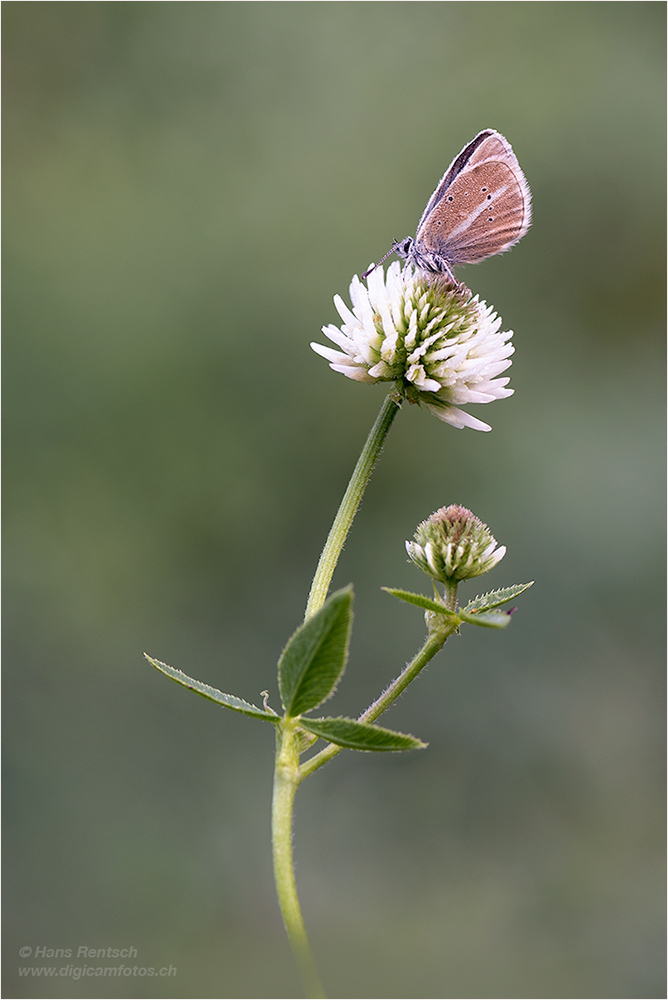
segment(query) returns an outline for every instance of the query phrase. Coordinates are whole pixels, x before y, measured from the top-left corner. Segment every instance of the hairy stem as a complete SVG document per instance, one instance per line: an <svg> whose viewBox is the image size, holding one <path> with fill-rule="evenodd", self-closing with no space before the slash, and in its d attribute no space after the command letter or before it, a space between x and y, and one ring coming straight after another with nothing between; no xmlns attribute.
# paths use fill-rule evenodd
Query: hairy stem
<svg viewBox="0 0 668 1000"><path fill-rule="evenodd" d="M447 638L456 630L457 624L445 625L443 629L429 634L423 646L414 658L371 706L358 718L359 722L372 722L379 718L390 706L442 647ZM299 782L305 778L342 751L342 747L329 743L325 748L303 763L299 769Z"/></svg>

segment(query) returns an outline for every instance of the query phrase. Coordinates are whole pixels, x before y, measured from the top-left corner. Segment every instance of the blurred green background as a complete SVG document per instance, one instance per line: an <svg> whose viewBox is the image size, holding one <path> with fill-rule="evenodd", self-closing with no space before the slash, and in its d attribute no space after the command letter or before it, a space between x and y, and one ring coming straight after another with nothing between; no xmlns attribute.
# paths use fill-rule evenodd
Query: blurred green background
<svg viewBox="0 0 668 1000"><path fill-rule="evenodd" d="M157 675L142 658L142 650L254 702L265 687L276 705L275 661L286 638L300 620L316 560L356 456L386 392L335 375L307 346L336 315L331 297L414 226L449 160L481 129L494 126L511 140L534 194L534 227L514 251L458 273L516 331L511 399L470 410L494 425L492 434L456 430L408 406L395 423L334 579L356 587L356 622L348 671L330 711L356 715L412 656L424 634L421 613L382 594L381 585L426 590L428 583L406 560L403 542L433 509L455 501L473 508L509 552L479 590L536 579L506 633L465 628L385 719L431 743L427 751L403 755L343 754L307 782L297 798L295 842L301 900L329 997L380 998L663 997L663 588L665 4L659 3L404 3L4 2L5 245L5 997L296 997L301 991L275 903L269 852L272 729L209 704ZM18 976L38 946L76 949L134 946L139 967L176 966L175 979L45 980Z"/></svg>

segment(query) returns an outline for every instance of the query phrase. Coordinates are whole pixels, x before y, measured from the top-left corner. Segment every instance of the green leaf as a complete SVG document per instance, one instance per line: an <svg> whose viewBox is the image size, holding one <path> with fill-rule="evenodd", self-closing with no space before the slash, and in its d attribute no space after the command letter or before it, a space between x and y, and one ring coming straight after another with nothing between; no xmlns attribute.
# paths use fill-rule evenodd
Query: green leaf
<svg viewBox="0 0 668 1000"><path fill-rule="evenodd" d="M280 694L287 716L296 716L317 707L332 695L346 666L352 619L352 606L353 596L352 585L332 594L318 612L297 629L288 642L279 660L278 671Z"/></svg>
<svg viewBox="0 0 668 1000"><path fill-rule="evenodd" d="M313 734L339 746L362 751L400 751L427 747L427 744L412 736L400 733L371 724L345 718L334 718L310 719L300 718L299 724Z"/></svg>
<svg viewBox="0 0 668 1000"><path fill-rule="evenodd" d="M149 663L168 677L205 698L223 706L249 716L265 719L275 723L279 717L275 714L259 708L238 697L226 694L185 674L179 670L152 658L148 654L144 654Z"/></svg>
<svg viewBox="0 0 668 1000"><path fill-rule="evenodd" d="M497 590L478 597L469 602L463 610L469 613L475 611L486 611L499 606L511 600L529 588L533 585L533 581L526 584L520 585L514 585L510 587Z"/></svg>
<svg viewBox="0 0 668 1000"><path fill-rule="evenodd" d="M456 614L448 609L443 605L421 594L416 594L399 589L383 587L381 589L402 600L427 610L451 617L456 617Z"/></svg>
<svg viewBox="0 0 668 1000"><path fill-rule="evenodd" d="M480 626L494 628L505 628L511 621L511 612L489 612L471 613L459 610L458 614L461 621Z"/></svg>

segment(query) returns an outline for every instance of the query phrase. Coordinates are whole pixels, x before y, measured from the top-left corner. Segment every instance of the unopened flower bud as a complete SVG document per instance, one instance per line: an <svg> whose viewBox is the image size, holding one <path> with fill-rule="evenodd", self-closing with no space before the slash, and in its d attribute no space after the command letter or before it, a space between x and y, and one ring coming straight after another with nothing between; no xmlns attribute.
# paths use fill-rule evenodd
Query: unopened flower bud
<svg viewBox="0 0 668 1000"><path fill-rule="evenodd" d="M409 557L419 568L439 582L446 584L482 575L492 569L505 556L506 546L497 548L497 543L486 525L469 510L461 505L455 504L439 509L417 527L413 541L406 541L406 547Z"/></svg>

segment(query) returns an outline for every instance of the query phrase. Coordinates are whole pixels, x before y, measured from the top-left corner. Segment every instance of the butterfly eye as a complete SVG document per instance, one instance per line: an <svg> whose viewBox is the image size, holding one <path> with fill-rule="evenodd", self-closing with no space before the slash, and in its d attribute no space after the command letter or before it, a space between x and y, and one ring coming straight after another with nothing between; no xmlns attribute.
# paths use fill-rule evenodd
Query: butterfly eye
<svg viewBox="0 0 668 1000"><path fill-rule="evenodd" d="M452 202L454 199L452 195L448 196L448 201Z"/></svg>

